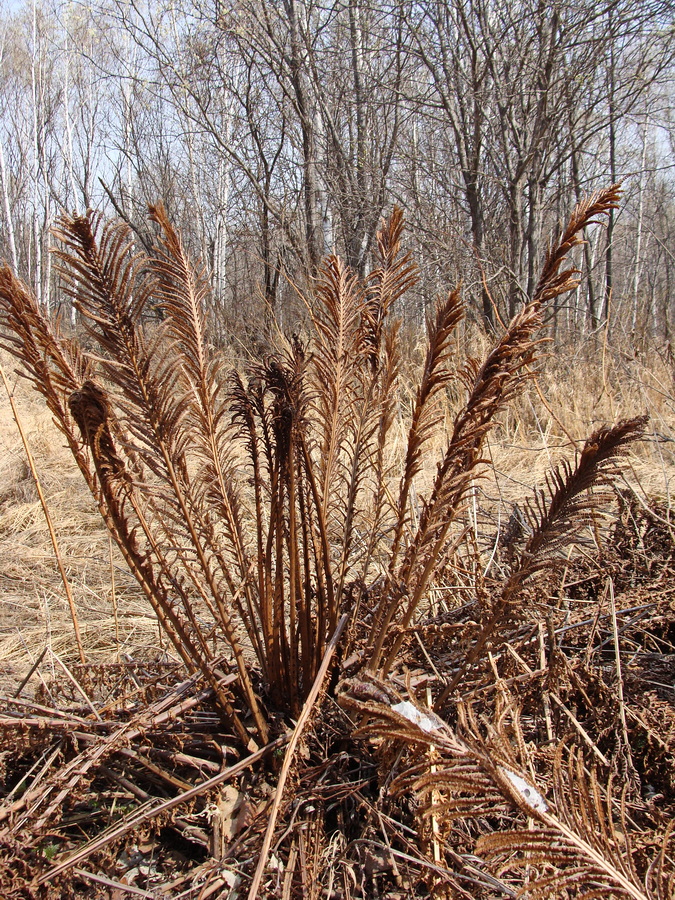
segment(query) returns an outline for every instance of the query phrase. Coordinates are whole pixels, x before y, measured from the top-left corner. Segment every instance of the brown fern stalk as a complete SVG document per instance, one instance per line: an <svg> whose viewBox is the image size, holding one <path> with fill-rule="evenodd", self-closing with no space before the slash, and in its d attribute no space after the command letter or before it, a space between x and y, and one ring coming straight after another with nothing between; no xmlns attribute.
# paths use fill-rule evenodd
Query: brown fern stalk
<svg viewBox="0 0 675 900"><path fill-rule="evenodd" d="M357 497L367 492L373 497L366 516L358 523L368 536L362 540L363 553L359 568L361 582L366 583L375 551L385 525L385 498L387 494L386 452L388 439L398 406L396 391L400 367L400 320L390 318L395 304L418 280L418 270L409 253L403 253L401 245L404 223L402 210L395 206L388 220L383 220L377 234L377 263L366 281L361 316L360 339L369 365L360 374L360 395L354 410L356 426L353 441L355 449L351 467L349 513L345 522L345 534L348 544L342 556L340 583L343 588L352 565L349 555L355 527Z"/></svg>
<svg viewBox="0 0 675 900"><path fill-rule="evenodd" d="M530 813L540 826L539 830L528 833L521 829L483 836L477 843L477 852L496 862L507 857L510 861L510 867L517 870L534 865L549 871L554 865L558 871L531 879L521 893L529 900L542 900L563 891L579 890L578 896L585 898L598 896L600 890L610 891L612 896L646 900L653 896L637 872L629 830L626 826L624 801L620 802L620 823L624 849L615 822L611 776L604 790L593 768L588 775L582 754L574 747L568 749L566 766L564 741L558 746L554 762L553 777L555 809L543 800L530 809L526 797L513 789L512 778L505 786L521 809ZM662 842L664 850L670 840L667 831Z"/></svg>
<svg viewBox="0 0 675 900"><path fill-rule="evenodd" d="M600 428L588 439L574 466L566 461L546 477L546 490L536 491L534 500L525 507L531 533L520 556L519 564L506 581L493 605L491 615L480 631L472 649L435 704L440 707L472 666L482 657L487 644L512 616L521 614L520 602L524 588L536 575L552 569L562 560L565 549L576 540L579 528L601 509L605 496L590 493L593 487L610 481L612 467L628 446L643 435L649 417L643 416L621 422L614 426Z"/></svg>
<svg viewBox="0 0 675 900"><path fill-rule="evenodd" d="M172 576L172 569L148 522L125 463L117 453L111 431L112 412L105 392L88 380L70 397L69 408L91 453L105 512L105 519L127 562L155 612L162 627L190 672L200 670L214 689L215 694L242 741L248 745L250 737L219 683L204 634L196 619L191 599L177 579ZM136 530L130 523L130 509L135 514L161 575L157 573L137 541ZM181 600L185 618L178 610L174 595Z"/></svg>
<svg viewBox="0 0 675 900"><path fill-rule="evenodd" d="M599 190L578 203L566 227L558 239L552 243L546 257L538 283L533 295L533 300L543 306L557 296L575 289L578 285L578 269L572 267L561 270L573 249L583 244L582 234L586 228L593 224L603 224L606 216L611 210L618 209L621 195L621 185L617 183L607 188Z"/></svg>
<svg viewBox="0 0 675 900"><path fill-rule="evenodd" d="M68 414L66 400L70 393L78 388L91 372L91 365L75 343L67 341L61 334L57 323L47 320L34 297L8 267L0 267L0 321L3 327L0 333L0 345L21 362L21 374L28 378L35 390L44 397L57 425L67 438L73 438L72 422ZM77 447L77 439L68 445L73 452Z"/></svg>
<svg viewBox="0 0 675 900"><path fill-rule="evenodd" d="M248 386L244 386L241 377L235 375L232 385L233 412L248 449L252 466L258 539L258 579L260 586L265 671L268 675L274 703L287 704L297 713L316 674L327 638L327 631L338 612L331 571L330 542L323 519L324 507L320 486L321 470L309 448L308 415L314 409L308 393L307 369L308 361L301 343L295 341L285 352L271 356L253 368Z"/></svg>
<svg viewBox="0 0 675 900"><path fill-rule="evenodd" d="M541 326L543 305L554 297L575 287L577 269L562 268L571 250L581 242L579 235L583 229L616 206L619 194L617 185L592 196L577 206L561 236L548 252L539 282L532 298L515 317L481 366L471 361L464 374L469 396L467 402L456 418L448 448L439 467L432 491L424 505L417 531L400 565L391 579L392 589L384 593L375 618L369 666L374 672L380 665L385 673L392 664L405 638L402 629L383 661L383 652L390 624L395 620L404 629L408 627L422 599L435 570L448 550L448 537L451 528L462 508L470 486L481 470L483 444L500 411L520 390L530 375L527 370L536 358L538 341L535 335Z"/></svg>
<svg viewBox="0 0 675 900"><path fill-rule="evenodd" d="M303 390L305 361L302 347L297 342L288 358L282 365L273 360L268 366L267 383L273 394L272 425L275 436L276 463L278 467L278 490L277 509L279 514L275 521L276 578L274 619L278 633L273 643L280 655L280 667L293 711L296 715L300 705L301 694L299 690L299 662L304 657L308 661L309 647L300 645L299 640L307 640L308 622L304 621L298 635L298 611L306 617L309 611L305 609L300 577L301 535L298 520L298 484L302 482L299 470L302 460L299 448L305 425L305 400Z"/></svg>
<svg viewBox="0 0 675 900"><path fill-rule="evenodd" d="M404 228L404 216L400 207L394 206L389 219L382 222L377 234L377 253L379 261L369 276L365 294L365 302L362 312L362 336L372 369L376 369L380 366L381 347L390 313L395 303L418 281L418 270L409 253L401 254L401 241Z"/></svg>
<svg viewBox="0 0 675 900"><path fill-rule="evenodd" d="M400 339L400 322L396 321L386 331L383 350L383 360L379 374L378 387L380 394L379 413L373 439L375 444L369 481L372 499L366 531L367 537L364 541L364 553L359 568L360 583L367 584L371 565L385 525L385 503L388 491L387 449L389 436L398 408L396 389L399 377L401 360Z"/></svg>
<svg viewBox="0 0 675 900"><path fill-rule="evenodd" d="M533 362L537 345L532 336L541 323L539 308L534 304L529 304L516 316L503 336L490 353L482 366L470 365L465 374L465 379L472 382L468 401L456 418L452 436L437 473L429 499L425 502L417 531L397 572L394 583L405 586L404 594L408 597L400 622L403 629L408 626L427 588L429 581L445 550L448 533L463 505L464 499L483 460L481 452L483 443L499 411L513 398L528 376L524 374L524 368ZM369 666L373 671L379 667L389 625L399 611L403 594L384 599L387 605L379 619ZM395 640L383 664L384 672L391 665L405 637L402 632Z"/></svg>
<svg viewBox="0 0 675 900"><path fill-rule="evenodd" d="M403 217L397 209L378 234L378 264L363 282L334 257L323 265L312 310L309 347L295 341L259 361L247 375L224 379L206 333L207 284L203 269L193 265L161 206L150 213L159 230L154 254L137 254L129 230L94 216L63 217L58 224L60 274L96 347L89 357L62 339L10 275L0 273L0 315L10 331L5 339L49 404L132 571L186 665L202 672L217 693L225 715L244 742L249 736L231 695L218 687L220 663L237 671L237 696L251 714L259 738L267 739L267 725L252 683L251 666L255 654L271 702L296 714L301 709L341 614L367 602L365 621L352 621L349 641L366 637L366 656L373 668L389 669L436 572L452 554L462 534L456 526L472 485L482 470L484 441L503 407L521 390L537 351L542 305L577 282L566 256L579 243L578 232L617 202L616 187L582 203L548 257L534 297L517 315L482 363L470 361L462 374L467 393L417 525L410 526L410 496L438 419L438 400L452 377L451 340L463 312L457 291L440 303L427 331L428 349L416 394L402 468L395 475L388 445L398 401L396 389L400 365L400 329L393 317L395 305L416 280L416 268L401 248ZM549 559L581 512L557 499L559 483L548 484L553 503L531 508L541 543L529 547L531 561ZM513 599L540 570L526 574L522 558L521 584L510 585ZM237 450L243 445L249 461L243 472ZM227 663L217 657L217 645L226 649ZM158 309L162 320L143 324Z"/></svg>
<svg viewBox="0 0 675 900"><path fill-rule="evenodd" d="M104 349L116 357L116 362L104 364L109 376L119 383L127 400L143 409L150 405L149 415L128 416L134 434L141 442L141 451L150 449L149 463L152 470L177 484L176 472L166 443L176 436L180 410L171 400L176 377L161 378L167 370L154 371L137 320L147 299L147 289L138 285L135 258L128 259L128 247L123 234L114 229L105 230L100 253L89 220L80 219L61 223L70 230L70 252L61 252L61 261L72 290L76 293L82 309L97 326L92 330ZM199 635L201 631L192 612L190 600L186 596L183 604ZM159 457L154 450L153 438L158 435L162 453ZM184 568L199 590L200 586L187 563ZM178 494L178 508L185 518L185 505ZM178 635L181 643L186 642L186 633ZM172 534L172 527L164 524L165 532ZM162 383L162 390L156 390L158 381Z"/></svg>
<svg viewBox="0 0 675 900"><path fill-rule="evenodd" d="M390 571L394 570L405 523L409 493L412 483L422 466L424 445L434 433L441 419L438 408L434 401L456 374L451 364L451 340L455 329L464 316L464 309L460 297L460 291L456 289L450 293L444 301L437 304L435 316L427 322L427 353L409 427L404 468L398 495L398 507L391 552Z"/></svg>
<svg viewBox="0 0 675 900"><path fill-rule="evenodd" d="M324 442L325 450L318 459L323 468L323 455L332 463L333 492L340 501L326 504L325 479L322 488L324 499L324 518L330 539L340 551L334 567L335 597L339 599L361 556L365 577L372 558L374 536L379 533L382 518L384 447L392 423L395 404L394 388L399 369L398 326L389 322L394 303L415 283L417 271L408 254L401 254L402 212L396 208L378 232L378 264L362 287L335 260L329 260L319 284L315 321L318 327L317 340L310 364L310 379L321 399L317 404L318 423L325 433L339 434L340 441ZM350 362L347 367L341 359L340 347L349 347ZM367 540L354 541L356 533L368 533ZM336 621L336 607L331 616L331 631ZM374 503L368 502L374 488Z"/></svg>
<svg viewBox="0 0 675 900"><path fill-rule="evenodd" d="M349 420L353 410L353 397L361 353L361 320L363 305L362 293L356 278L337 257L328 258L321 272L316 293L317 309L314 315L314 324L316 336L311 372L316 385L316 407L320 438L319 472L322 503L322 519L328 523L340 496L341 462L347 436Z"/></svg>
<svg viewBox="0 0 675 900"><path fill-rule="evenodd" d="M264 675L268 681L272 681L267 650L271 643L273 630L272 617L271 572L268 564L269 556L266 550L267 535L270 524L265 512L266 507L263 486L265 479L263 471L265 458L269 469L271 465L271 444L260 382L253 383L246 388L239 373L235 372L231 375L230 392L232 418L233 424L239 428L238 437L243 440L250 460L254 493L254 522L256 538L256 562L261 652L260 661ZM258 429L258 422L261 422L262 439Z"/></svg>
<svg viewBox="0 0 675 900"><path fill-rule="evenodd" d="M245 624L249 638L261 656L258 622L260 613L250 580L251 563L246 550L240 513L240 500L233 475L234 463L229 450L232 434L228 424L228 410L218 376L220 364L212 355L206 336L205 305L209 292L202 270L193 268L187 256L180 237L170 223L162 206L150 208L151 217L162 230L162 246L151 266L160 286L155 292L157 306L162 309L169 329L181 350L179 358L191 390L188 396L187 418L194 426L192 433L192 448L202 463L196 487L197 499L201 494L211 516L217 512L219 524L225 527L227 545L232 548L237 568L236 580L222 554L217 555L231 595L237 595L236 581L242 584L247 608L238 605L239 614Z"/></svg>
<svg viewBox="0 0 675 900"><path fill-rule="evenodd" d="M342 597L349 579L353 579L357 569L363 567L363 580L367 579L372 543L380 533L384 511L385 474L384 469L386 444L397 406L396 388L400 361L398 322L385 326L381 336L380 357L375 365L372 349L358 370L348 427L344 465L344 511L337 539L340 550L339 560L336 565L336 597Z"/></svg>

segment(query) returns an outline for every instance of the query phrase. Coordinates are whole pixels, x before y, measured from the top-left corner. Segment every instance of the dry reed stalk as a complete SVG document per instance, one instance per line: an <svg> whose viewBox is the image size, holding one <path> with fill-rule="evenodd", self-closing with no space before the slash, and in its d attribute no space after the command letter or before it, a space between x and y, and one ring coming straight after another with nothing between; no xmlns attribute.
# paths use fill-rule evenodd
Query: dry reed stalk
<svg viewBox="0 0 675 900"><path fill-rule="evenodd" d="M109 555L111 601L113 613L115 632L116 657L118 663L120 660L120 647L119 630L118 609L114 567L112 537L109 536Z"/></svg>
<svg viewBox="0 0 675 900"><path fill-rule="evenodd" d="M613 580L609 576L608 581L609 605L611 617L613 646L614 650L617 681L617 689L620 721L622 730L623 746L631 774L635 776L636 772L631 755L626 716L626 707L624 697L624 681L621 662L621 651Z"/></svg>
<svg viewBox="0 0 675 900"><path fill-rule="evenodd" d="M120 896L127 894L152 900L156 900L156 893L147 891L132 885L125 884L99 874L90 873L80 869L75 869L73 873L84 879L101 885L114 891L115 895Z"/></svg>
<svg viewBox="0 0 675 900"><path fill-rule="evenodd" d="M81 663L86 664L86 658L82 642L77 610L70 583L66 573L55 530L34 461L13 395L2 366L0 366L0 373L22 442L30 470L42 508L49 533L55 557L68 603L76 642Z"/></svg>

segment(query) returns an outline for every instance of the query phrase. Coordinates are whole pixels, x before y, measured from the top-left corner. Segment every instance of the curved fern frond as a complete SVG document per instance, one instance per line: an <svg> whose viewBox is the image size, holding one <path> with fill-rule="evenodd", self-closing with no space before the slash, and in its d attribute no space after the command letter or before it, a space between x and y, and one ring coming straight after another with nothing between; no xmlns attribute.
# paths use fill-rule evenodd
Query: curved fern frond
<svg viewBox="0 0 675 900"><path fill-rule="evenodd" d="M570 252L584 242L581 235L587 226L604 222L603 218L610 210L618 208L621 194L620 184L615 184L607 188L597 191L578 203L567 225L557 240L553 241L547 253L538 284L533 295L533 300L542 305L560 295L576 288L579 282L577 276L580 272L574 267L561 270Z"/></svg>
<svg viewBox="0 0 675 900"><path fill-rule="evenodd" d="M158 281L152 298L164 316L165 325L178 351L174 359L182 370L188 387L185 406L186 430L190 435L190 452L201 465L192 481L194 502L200 505L205 524L210 523L221 569L232 597L239 597L243 593L245 602L235 601L249 637L260 655L259 630L260 608L251 577L252 568L241 518L241 498L235 473L237 463L233 454L233 428L230 421L230 411L224 383L220 376L221 364L207 341L205 307L209 292L204 272L192 265L180 237L170 223L162 206L150 208L151 218L161 227L161 247L150 265ZM224 532L223 539L218 539L221 528ZM230 558L236 568L231 572Z"/></svg>
<svg viewBox="0 0 675 900"><path fill-rule="evenodd" d="M327 523L340 505L340 487L345 478L346 441L358 394L358 376L363 354L361 328L364 301L362 290L356 277L337 257L331 257L325 263L320 272L316 293L316 306L313 316L316 338L309 374L310 380L313 384L320 457L319 461L318 480L322 502L322 516Z"/></svg>
<svg viewBox="0 0 675 900"><path fill-rule="evenodd" d="M643 435L648 419L647 415L617 423L616 426L600 428L587 440L574 465L565 461L546 476L546 489L537 491L525 508L531 532L517 564L493 600L491 613L479 631L474 644L459 670L455 674L439 699L439 706L449 696L467 672L481 657L488 641L514 616L521 615L526 611L520 604L524 588L537 574L551 570L562 561L563 551L577 540L579 530L592 516L600 511L607 500L606 496L591 493L591 487L611 482L613 466L629 445Z"/></svg>
<svg viewBox="0 0 675 900"><path fill-rule="evenodd" d="M427 353L415 400L408 436L404 466L398 497L397 517L391 553L390 570L395 567L406 517L406 510L412 482L422 467L424 446L435 432L441 419L438 407L434 401L457 374L451 363L451 340L456 328L464 316L464 309L459 290L455 288L444 301L437 304L435 314L427 323Z"/></svg>

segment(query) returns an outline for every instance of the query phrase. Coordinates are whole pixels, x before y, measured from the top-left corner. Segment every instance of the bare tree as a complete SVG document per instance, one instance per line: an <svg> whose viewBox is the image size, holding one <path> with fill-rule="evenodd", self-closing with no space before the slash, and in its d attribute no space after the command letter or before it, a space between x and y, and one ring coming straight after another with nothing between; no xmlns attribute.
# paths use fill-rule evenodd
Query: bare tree
<svg viewBox="0 0 675 900"><path fill-rule="evenodd" d="M580 156L609 127L611 148L617 120L638 103L664 63L663 46L650 41L648 23L655 13L631 2L582 3L546 5L529 0L515 4L501 0L465 3L458 0L426 0L413 6L406 17L416 53L428 74L431 90L426 104L433 118L443 117L453 137L454 163L461 175L460 186L476 254L483 266L505 265L511 277L505 311L512 315L520 298L532 291L541 245L543 211L564 186L562 177L571 162L576 169L575 183L597 173L579 173ZM494 324L494 311L486 290L482 291L482 311L486 323ZM498 186L501 215L495 216L494 186ZM487 209L500 228L490 230ZM500 223L508 222L506 240ZM611 282L611 254L607 271Z"/></svg>

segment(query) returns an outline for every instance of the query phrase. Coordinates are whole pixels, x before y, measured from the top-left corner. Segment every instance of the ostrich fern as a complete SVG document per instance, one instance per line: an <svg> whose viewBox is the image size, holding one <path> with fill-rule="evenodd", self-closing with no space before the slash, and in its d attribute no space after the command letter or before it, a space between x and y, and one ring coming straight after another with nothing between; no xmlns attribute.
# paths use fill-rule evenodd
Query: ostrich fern
<svg viewBox="0 0 675 900"><path fill-rule="evenodd" d="M298 714L316 676L327 645L343 612L353 617L348 639L372 671L386 672L395 662L404 629L418 612L437 571L457 539L457 522L473 480L485 465L482 446L499 413L521 390L537 353L543 304L578 283L566 260L584 227L616 206L618 190L611 187L582 203L547 257L537 289L481 362L470 360L459 371L451 354L451 338L465 311L458 290L439 302L427 326L427 354L419 379L400 471L392 473L389 446L396 415L401 336L392 306L416 281L415 265L400 249L404 217L396 209L378 235L379 263L364 281L333 256L323 264L312 301L311 334L306 345L295 338L277 353L262 358L246 372L224 373L221 360L208 341L206 317L208 286L204 270L189 260L182 242L160 207L150 210L160 234L153 254L138 253L125 225L103 222L98 214L61 218L55 232L60 248L56 253L62 288L80 312L87 342L66 338L7 266L0 271L0 344L16 356L25 375L45 399L124 558L187 670L201 672L215 692L223 716L246 745L268 740L268 707ZM467 391L418 519L410 516L411 486L428 458L429 441L439 422L439 400L448 381L459 375ZM576 506L549 524L544 511L537 519L538 533L548 529L557 542L575 526ZM503 618L526 576L513 574L494 616ZM625 425L626 440L640 434L641 421ZM528 577L534 577L536 565L530 558L522 563ZM550 553L542 535L532 554ZM589 470L584 489L602 473Z"/></svg>

